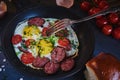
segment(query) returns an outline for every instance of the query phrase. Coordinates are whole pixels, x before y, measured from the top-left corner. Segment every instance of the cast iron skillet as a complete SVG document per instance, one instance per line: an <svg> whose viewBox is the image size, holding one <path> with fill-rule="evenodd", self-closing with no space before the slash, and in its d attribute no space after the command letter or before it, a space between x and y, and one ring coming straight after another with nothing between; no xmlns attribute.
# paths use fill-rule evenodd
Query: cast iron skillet
<svg viewBox="0 0 120 80"><path fill-rule="evenodd" d="M91 56L94 49L94 35L90 25L89 26L87 22L76 24L74 24L73 28L76 33L80 43L79 49L79 53L78 57L75 58L75 66L72 70L67 72L62 72L64 71L59 70L56 74L50 75L45 74L42 70L36 70L26 66L22 64L20 60L18 59L16 55L13 47L11 41L11 37L13 36L16 26L19 22L32 17L38 16L44 18L56 18L60 19L65 18L77 19L80 17L78 17L74 14L70 12L66 9L61 7L56 7L54 6L48 7L36 6L38 7L31 8L23 11L17 14L8 24L5 28L3 32L1 40L2 42L2 49L5 55L11 64L19 71L24 74L26 74L32 77L38 77L40 79L55 79L53 80L69 77L80 71L84 66L85 68L85 64Z"/></svg>

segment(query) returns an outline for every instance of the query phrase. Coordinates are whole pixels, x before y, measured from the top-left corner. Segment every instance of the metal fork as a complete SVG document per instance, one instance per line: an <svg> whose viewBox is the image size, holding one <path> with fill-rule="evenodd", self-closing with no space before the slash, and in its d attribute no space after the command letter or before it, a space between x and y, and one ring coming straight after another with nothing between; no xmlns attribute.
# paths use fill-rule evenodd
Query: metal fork
<svg viewBox="0 0 120 80"><path fill-rule="evenodd" d="M105 15L109 13L112 13L120 11L120 6L116 6L118 7L112 7L105 10L103 10L93 15L85 17L81 19L77 20L72 20L67 18L60 20L53 25L55 26L52 26L48 29L47 34L49 36L56 33L61 30L72 25L73 24L82 22L87 21L91 19L95 18L99 16Z"/></svg>

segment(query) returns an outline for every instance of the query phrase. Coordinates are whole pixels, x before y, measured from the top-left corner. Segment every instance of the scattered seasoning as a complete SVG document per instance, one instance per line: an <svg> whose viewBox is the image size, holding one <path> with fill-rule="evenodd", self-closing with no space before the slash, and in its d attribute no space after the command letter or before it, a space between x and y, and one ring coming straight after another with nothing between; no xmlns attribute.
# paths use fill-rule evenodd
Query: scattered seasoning
<svg viewBox="0 0 120 80"><path fill-rule="evenodd" d="M3 59L3 62L6 62L6 59Z"/></svg>
<svg viewBox="0 0 120 80"><path fill-rule="evenodd" d="M21 80L23 80L23 78L18 79Z"/></svg>
<svg viewBox="0 0 120 80"><path fill-rule="evenodd" d="M2 68L0 68L0 73L2 70Z"/></svg>
<svg viewBox="0 0 120 80"><path fill-rule="evenodd" d="M5 71L5 69L2 70Z"/></svg>
<svg viewBox="0 0 120 80"><path fill-rule="evenodd" d="M2 65L1 68L4 68L5 66L6 65Z"/></svg>

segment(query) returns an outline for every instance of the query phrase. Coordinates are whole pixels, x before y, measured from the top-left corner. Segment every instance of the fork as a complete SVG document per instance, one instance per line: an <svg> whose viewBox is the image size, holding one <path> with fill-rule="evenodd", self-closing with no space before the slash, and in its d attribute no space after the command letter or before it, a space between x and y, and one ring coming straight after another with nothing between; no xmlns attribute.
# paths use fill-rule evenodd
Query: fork
<svg viewBox="0 0 120 80"><path fill-rule="evenodd" d="M77 20L72 20L67 18L63 19L60 20L55 23L53 27L52 25L47 31L47 35L49 36L58 32L61 30L62 30L67 27L71 26L73 24L82 22L87 21L91 19L95 18L99 16L105 15L109 13L112 13L120 11L120 6L116 6L118 7L112 7L101 11L93 15L85 17L81 19Z"/></svg>

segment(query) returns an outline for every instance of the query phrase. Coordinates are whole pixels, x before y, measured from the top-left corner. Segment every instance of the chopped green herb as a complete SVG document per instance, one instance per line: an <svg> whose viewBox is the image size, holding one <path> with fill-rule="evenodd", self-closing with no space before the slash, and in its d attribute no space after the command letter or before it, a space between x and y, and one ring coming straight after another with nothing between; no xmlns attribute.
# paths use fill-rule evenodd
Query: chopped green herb
<svg viewBox="0 0 120 80"><path fill-rule="evenodd" d="M21 47L24 47L22 48L27 49L27 46L23 43L21 43Z"/></svg>
<svg viewBox="0 0 120 80"><path fill-rule="evenodd" d="M17 57L20 53L21 55L21 52L16 52Z"/></svg>

